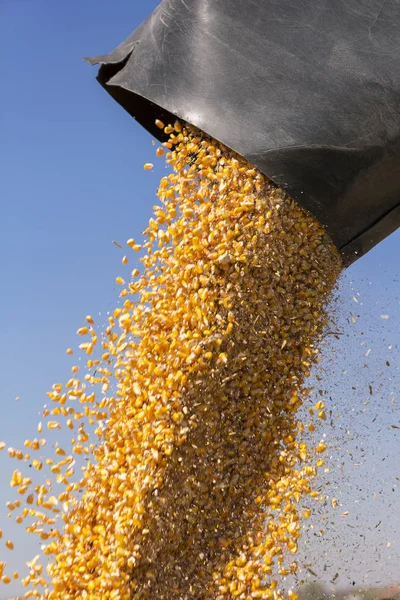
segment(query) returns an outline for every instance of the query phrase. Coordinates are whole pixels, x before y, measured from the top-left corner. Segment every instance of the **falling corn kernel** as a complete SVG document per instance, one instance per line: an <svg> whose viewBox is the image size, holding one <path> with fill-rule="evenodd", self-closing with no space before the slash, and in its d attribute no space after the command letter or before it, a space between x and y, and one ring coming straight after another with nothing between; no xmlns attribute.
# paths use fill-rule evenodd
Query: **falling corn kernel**
<svg viewBox="0 0 400 600"><path fill-rule="evenodd" d="M61 429L61 425L56 421L49 421L47 424L48 429L50 430Z"/></svg>
<svg viewBox="0 0 400 600"><path fill-rule="evenodd" d="M8 540L5 543L6 548L10 550L13 550L14 549L14 545L12 541Z"/></svg>
<svg viewBox="0 0 400 600"><path fill-rule="evenodd" d="M12 475L11 481L10 482L10 486L12 487L16 487L20 485L22 483L23 479L22 473L18 470L15 470Z"/></svg>
<svg viewBox="0 0 400 600"><path fill-rule="evenodd" d="M81 328L77 330L77 334L81 336L86 335L90 332L89 331L88 327L81 327Z"/></svg>
<svg viewBox="0 0 400 600"><path fill-rule="evenodd" d="M151 163L147 163L145 164L144 165L144 169L147 171L149 171L153 169L154 167L155 166Z"/></svg>
<svg viewBox="0 0 400 600"><path fill-rule="evenodd" d="M218 357L218 361L224 364L226 364L228 362L228 358L226 353L220 353Z"/></svg>

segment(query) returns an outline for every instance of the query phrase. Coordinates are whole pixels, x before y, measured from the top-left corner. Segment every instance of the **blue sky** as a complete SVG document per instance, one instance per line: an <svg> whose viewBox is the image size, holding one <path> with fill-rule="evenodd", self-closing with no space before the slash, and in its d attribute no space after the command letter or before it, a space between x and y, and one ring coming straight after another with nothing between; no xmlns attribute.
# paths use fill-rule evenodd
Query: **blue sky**
<svg viewBox="0 0 400 600"><path fill-rule="evenodd" d="M0 352L1 396L0 439L19 448L26 437L32 437L47 391L53 382L66 380L73 362L65 354L66 347L77 345L75 332L89 312L101 323L106 312L114 308L118 294L114 277L122 272L122 252L112 244L112 240L123 243L130 237L140 238L154 204L157 182L164 168L162 164L152 173L143 171L143 163L155 160L151 139L101 88L95 80L96 71L82 60L83 56L107 53L122 41L157 5L157 0L138 1L72 0L62 4L45 0L0 0L0 17L2 65L2 92L0 98L1 137L0 142L2 173L0 184L1 211L0 230L0 273L2 284L0 303ZM344 320L352 309L353 287L363 295L364 305L361 316L364 326L370 329L370 342L385 350L389 344L398 349L400 327L394 318L399 306L399 269L400 235L398 231L349 270L341 287L342 306L338 311ZM3 454L0 458L0 525L19 545L12 556L0 544L0 560L10 560L18 568L36 552L36 546L15 530L1 507L10 495L7 483L12 466ZM355 337L346 340L347 361L360 360L358 330L350 327ZM381 449L385 456L399 449L393 431L383 439ZM394 366L392 380L382 384L381 415L385 415L384 397L400 378ZM392 315L389 321L378 320L381 313ZM386 478L394 477L394 466L390 467ZM16 583L9 593L19 593ZM379 359L371 368L379 371Z"/></svg>

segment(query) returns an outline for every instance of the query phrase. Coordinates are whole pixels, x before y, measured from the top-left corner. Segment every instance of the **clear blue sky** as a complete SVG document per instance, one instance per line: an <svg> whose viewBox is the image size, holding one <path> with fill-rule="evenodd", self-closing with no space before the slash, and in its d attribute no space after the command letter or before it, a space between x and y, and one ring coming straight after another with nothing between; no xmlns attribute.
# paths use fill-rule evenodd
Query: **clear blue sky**
<svg viewBox="0 0 400 600"><path fill-rule="evenodd" d="M67 379L72 362L65 356L65 348L77 344L75 332L88 312L94 316L114 308L118 292L113 280L121 271L120 260L123 252L112 245L112 239L122 243L130 237L140 238L156 199L155 194L161 166L151 173L144 172L142 163L155 159L151 139L101 88L95 80L96 71L83 62L82 57L111 51L157 6L157 0L121 0L117 3L104 0L71 0L62 4L48 0L0 0L0 35L2 91L0 97L1 207L0 230L0 340L1 409L0 439L20 448L26 437L32 437L47 391L53 382ZM347 310L353 310L351 286L361 291L366 305L363 315L372 331L371 341L385 349L386 335L392 336L393 349L399 348L399 329L394 317L399 305L399 270L400 236L397 232L349 270L342 286L343 306L340 318L348 316ZM6 509L1 508L10 495L7 483L12 466L3 454L0 458L0 524L19 544L13 556L0 545L0 560L11 560L18 567L36 553L36 545L28 541L6 521ZM348 360L359 351L359 339L345 342L350 348ZM389 447L382 451L387 454L397 447L392 429ZM379 322L380 312L391 313L391 321ZM17 583L9 592L18 593L20 589ZM398 370L392 373L399 385Z"/></svg>

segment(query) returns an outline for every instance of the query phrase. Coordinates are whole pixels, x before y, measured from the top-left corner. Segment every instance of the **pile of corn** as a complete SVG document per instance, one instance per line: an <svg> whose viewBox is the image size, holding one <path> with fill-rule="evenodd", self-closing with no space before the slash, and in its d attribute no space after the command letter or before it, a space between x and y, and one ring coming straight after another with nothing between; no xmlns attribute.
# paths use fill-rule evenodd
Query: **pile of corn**
<svg viewBox="0 0 400 600"><path fill-rule="evenodd" d="M245 160L204 135L178 124L164 128L170 139L165 145L172 174L161 180L158 194L160 201L146 230L142 274L136 268L129 283L118 277L122 300L102 334L97 333L92 318L77 332L85 338L80 347L89 355L87 374L80 380L78 367L73 367L73 378L64 386L56 383L49 395L55 406L43 414L50 431L64 425L74 431L70 453L56 445L56 459L41 460L45 439L26 440L31 455L11 449L10 456L30 461L38 470L50 469L39 486L17 469L11 481L21 498L8 506L20 522L33 518L27 530L43 540L42 553L50 559L47 567L35 556L22 583L28 590L24 596L53 600L143 600L211 600L281 598L279 582L299 568L295 560L302 521L311 511L298 508L301 499L318 496L311 482L326 445L321 441L311 462L309 449L300 439L304 428L296 413L309 392L303 385L318 354L316 343L326 319L324 306L341 269L339 255L323 228L314 219ZM75 454L89 458L80 481L74 481ZM0 563L3 583L11 582L4 563ZM91 443L88 427L94 425L98 443ZM127 242L134 251L142 248L132 239ZM324 418L323 402L318 402L317 411ZM97 345L101 347L102 358L95 358ZM166 150L160 146L156 154L161 157Z"/></svg>

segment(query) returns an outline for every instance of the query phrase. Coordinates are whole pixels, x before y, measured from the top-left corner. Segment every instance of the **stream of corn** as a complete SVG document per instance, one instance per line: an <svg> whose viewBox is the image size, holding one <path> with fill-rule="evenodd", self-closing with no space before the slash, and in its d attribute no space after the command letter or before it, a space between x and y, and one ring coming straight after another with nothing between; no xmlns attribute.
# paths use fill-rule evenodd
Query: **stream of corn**
<svg viewBox="0 0 400 600"><path fill-rule="evenodd" d="M79 348L88 355L87 372L74 366L71 381L53 386L37 439L26 440L24 450L8 449L12 459L21 461L11 480L17 499L7 506L32 535L38 535L42 545L41 556L34 557L22 579L26 596L52 600L238 600L296 598L296 593L285 588L285 577L298 571L296 556L303 521L310 516L314 500L320 496L312 484L319 466L323 464L324 441L306 445L298 412L303 401L312 402L305 381L318 357L318 340L327 321L326 305L341 270L340 256L323 227L279 188L238 155L194 129L180 125L169 126L156 122L171 138L155 152L166 159L172 173L162 178L158 190L159 202L145 232L143 247L131 238L123 264L133 260L136 267L129 282L117 276L122 298L104 330L97 329L91 316L77 332L83 338ZM42 431L62 428L71 429L72 440L69 449L56 444L52 459ZM28 460L43 476L43 484L37 484L23 471ZM0 563L0 574L5 585L13 579L5 563ZM87 458L81 478L75 476L75 460ZM313 407L320 419L326 418L322 399Z"/></svg>

